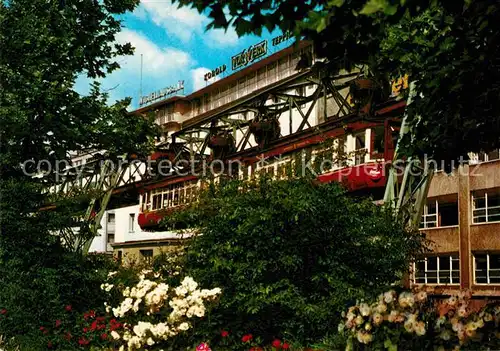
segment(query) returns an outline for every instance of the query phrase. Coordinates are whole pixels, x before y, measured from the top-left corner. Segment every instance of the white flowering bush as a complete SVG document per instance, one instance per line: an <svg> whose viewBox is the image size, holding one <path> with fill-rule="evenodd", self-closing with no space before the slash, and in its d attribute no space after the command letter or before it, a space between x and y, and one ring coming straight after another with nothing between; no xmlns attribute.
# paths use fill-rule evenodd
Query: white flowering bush
<svg viewBox="0 0 500 351"><path fill-rule="evenodd" d="M452 296L445 300L429 300L426 291L405 291L398 294L393 289L379 296L378 301L371 304L363 303L350 307L344 315L344 320L339 326L339 332L344 333L347 338L347 350L381 350L386 349L390 351L432 349L441 351L452 350L483 350L489 348L500 349L500 305L488 304L480 308L474 306L470 301L471 296L469 292L462 292L457 296Z"/></svg>
<svg viewBox="0 0 500 351"><path fill-rule="evenodd" d="M114 284L109 281L101 285L101 289L109 293L120 293L121 301L115 308L105 303L106 311L114 316L125 327L120 331L112 331L111 336L120 346L120 350L140 350L147 346L150 349L161 349L171 344L174 337L192 328L194 319L205 317L206 303L216 300L221 293L221 289L217 288L211 289L200 289L195 281L190 277L184 277L179 286L173 287L169 286L161 275L150 270L142 270L138 276L138 282L129 286L122 284ZM108 280L114 278L111 272Z"/></svg>

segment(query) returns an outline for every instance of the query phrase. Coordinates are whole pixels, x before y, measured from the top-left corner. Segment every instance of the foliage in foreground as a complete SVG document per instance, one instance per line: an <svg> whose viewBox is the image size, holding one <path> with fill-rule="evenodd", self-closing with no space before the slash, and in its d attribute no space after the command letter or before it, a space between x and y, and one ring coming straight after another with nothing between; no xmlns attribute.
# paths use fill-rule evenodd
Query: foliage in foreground
<svg viewBox="0 0 500 351"><path fill-rule="evenodd" d="M198 329L207 338L213 330L229 329L258 334L267 342L279 337L291 338L304 343L321 338L338 326L341 310L361 297L368 297L401 278L413 257L423 251L424 238L418 233L409 231L393 217L392 212L367 200L349 198L338 184L318 184L307 179L276 181L263 178L251 182L229 181L218 187L211 187L201 198L200 202L170 218L167 226L177 223L196 223L200 235L191 240L185 260L186 272L204 285L209 284L220 287L223 292L218 308L213 312L209 321ZM211 342L220 340L216 334Z"/></svg>

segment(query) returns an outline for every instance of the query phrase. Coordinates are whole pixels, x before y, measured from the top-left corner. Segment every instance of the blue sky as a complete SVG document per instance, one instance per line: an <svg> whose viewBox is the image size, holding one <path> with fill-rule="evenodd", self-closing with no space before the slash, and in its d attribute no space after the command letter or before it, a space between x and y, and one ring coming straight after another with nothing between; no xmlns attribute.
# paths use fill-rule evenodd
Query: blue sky
<svg viewBox="0 0 500 351"><path fill-rule="evenodd" d="M226 63L227 68L225 75L232 74L230 62L232 56L264 39L270 39L282 33L278 31L271 33L264 31L262 37L250 36L238 37L232 27L225 32L221 29L205 31L209 18L193 9L185 7L179 9L168 0L143 0L134 12L122 16L124 29L117 35L116 40L122 43L129 42L136 48L134 56L120 57L118 61L122 68L102 80L102 89L108 91L111 102L129 96L133 98L132 104L129 109L137 109L140 84L141 53L143 57L143 70L142 89L143 95L169 86L176 85L179 80L184 80L186 94L205 86L204 75L208 71ZM75 89L82 94L88 93L88 80L83 76L76 81ZM268 55L291 44L290 41L274 47L268 42Z"/></svg>

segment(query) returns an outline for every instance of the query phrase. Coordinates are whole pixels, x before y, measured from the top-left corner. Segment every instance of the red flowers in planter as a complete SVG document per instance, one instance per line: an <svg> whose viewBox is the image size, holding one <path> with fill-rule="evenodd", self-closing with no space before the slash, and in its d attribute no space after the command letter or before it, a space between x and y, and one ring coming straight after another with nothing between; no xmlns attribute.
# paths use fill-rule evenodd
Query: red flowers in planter
<svg viewBox="0 0 500 351"><path fill-rule="evenodd" d="M247 334L242 337L242 342L244 343L249 342L253 338L252 334Z"/></svg>

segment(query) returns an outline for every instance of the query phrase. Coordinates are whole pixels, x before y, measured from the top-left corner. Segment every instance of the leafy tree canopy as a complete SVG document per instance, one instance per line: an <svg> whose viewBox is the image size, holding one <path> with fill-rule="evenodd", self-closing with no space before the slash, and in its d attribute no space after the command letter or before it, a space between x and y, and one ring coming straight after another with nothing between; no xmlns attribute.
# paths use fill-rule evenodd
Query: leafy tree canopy
<svg viewBox="0 0 500 351"><path fill-rule="evenodd" d="M375 76L386 74L397 77L407 73L414 82L415 99L408 109L409 121L413 129L402 145L407 153L420 155L424 153L439 160L454 160L471 151L487 151L500 146L500 68L500 8L496 0L313 0L309 1L295 0L234 0L223 2L216 0L177 0L180 5L196 7L199 11L207 11L213 20L208 27L234 27L239 35L251 33L259 35L264 27L270 30L277 28L294 31L298 37L314 41L317 55L329 58L332 69L349 68L353 65L367 65Z"/></svg>
<svg viewBox="0 0 500 351"><path fill-rule="evenodd" d="M153 125L149 120L127 115L126 108L131 100L120 101L111 106L107 105L107 95L101 92L98 83L94 83L89 96L81 96L74 89L75 80L81 74L93 79L99 79L118 68L117 56L132 54L131 44L116 44L114 38L121 28L118 15L133 10L139 0L5 0L0 2L0 254L0 305L11 313L9 318L1 321L0 333L7 337L22 334L56 317L65 304L78 303L80 308L88 308L95 299L95 282L100 280L92 269L86 269L90 264L88 260L67 252L52 232L69 224L73 216L66 212L60 215L54 211L39 211L48 198L42 191L40 182L23 172L22 163L31 159L31 168L24 169L30 173L36 172L38 161L50 161L52 170L57 160L69 160L69 151L106 150L115 155L132 152L137 153L148 146L150 136L154 131Z"/></svg>
<svg viewBox="0 0 500 351"><path fill-rule="evenodd" d="M127 115L126 108L131 100L120 101L112 106L106 106L107 95L102 93L98 83L94 83L89 96L81 96L74 89L75 79L81 74L93 79L101 78L119 67L115 59L119 56L131 54L134 48L129 44L122 45L114 42L114 37L122 29L116 15L133 10L139 0L78 1L74 0L10 0L0 2L0 97L0 123L1 127L0 163L3 176L19 174L21 170L19 164L27 160L48 160L52 162L68 159L68 151L98 149L116 153L137 152L144 144L153 130L149 121Z"/></svg>

